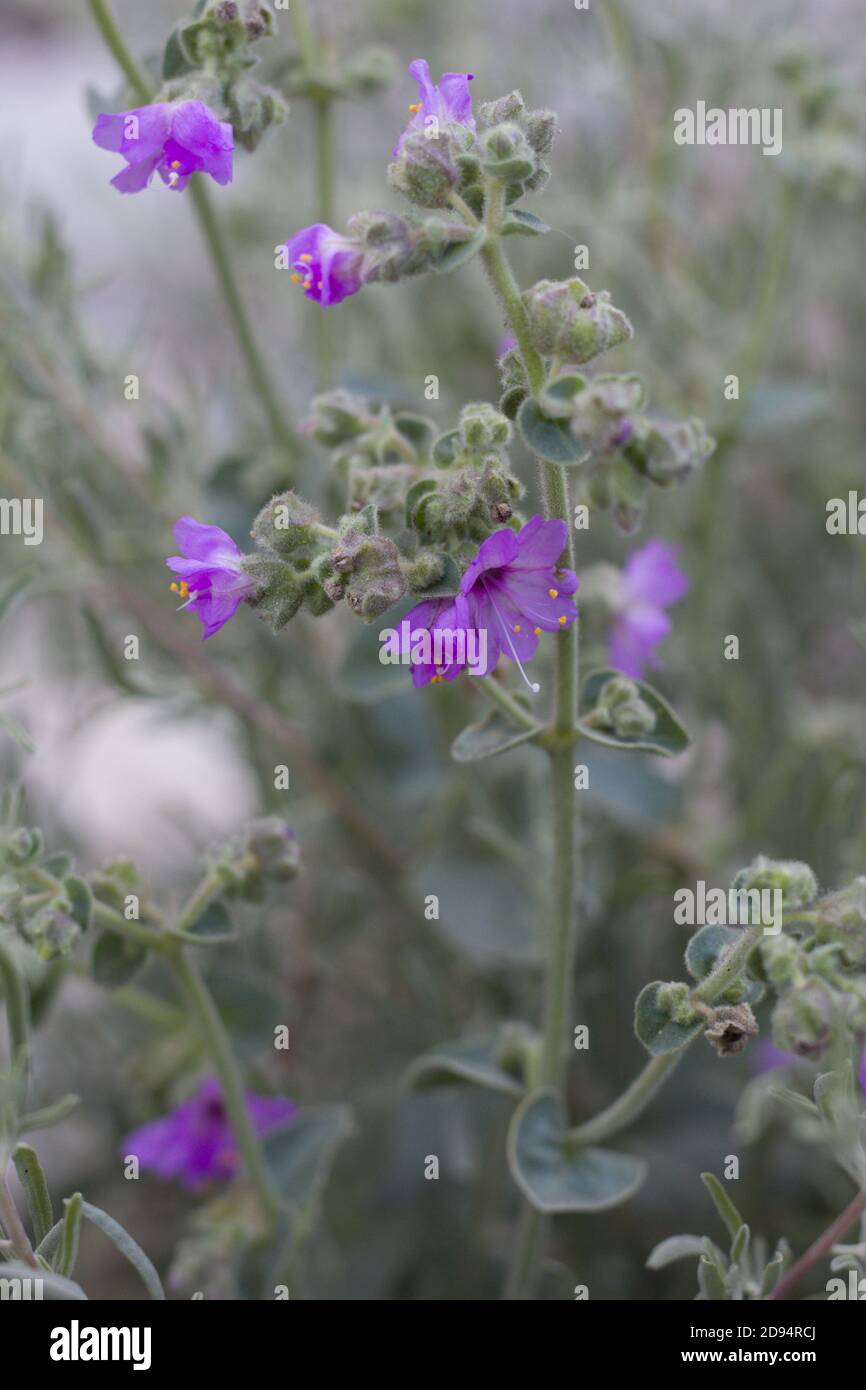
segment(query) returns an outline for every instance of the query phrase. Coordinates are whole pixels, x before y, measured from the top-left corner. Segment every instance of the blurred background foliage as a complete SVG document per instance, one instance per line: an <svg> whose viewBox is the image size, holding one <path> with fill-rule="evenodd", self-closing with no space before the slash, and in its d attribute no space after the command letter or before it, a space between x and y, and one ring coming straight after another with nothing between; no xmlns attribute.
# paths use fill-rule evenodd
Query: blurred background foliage
<svg viewBox="0 0 866 1390"><path fill-rule="evenodd" d="M90 144L91 105L116 101L117 78L80 5L0 0L2 207L0 270L0 492L45 498L45 543L3 537L0 588L0 769L26 788L30 820L87 866L129 851L166 901L192 886L199 856L261 810L287 816L302 839L307 873L281 900L249 915L241 958L209 956L210 974L248 1066L303 1103L345 1098L356 1108L357 1131L335 1166L306 1278L309 1296L352 1299L494 1298L518 1203L501 1152L510 1101L473 1090L410 1094L403 1081L411 1060L441 1040L487 1032L504 1016L536 1021L546 846L542 754L521 748L476 770L449 762L449 742L482 706L469 680L395 695L350 613L298 619L277 638L245 610L205 648L168 591L172 521L183 512L227 528L242 545L255 512L294 470L308 496L334 496L322 454L288 459L275 448L245 378L188 206L160 189L122 199L108 185L108 160ZM672 892L701 878L721 887L757 852L809 861L827 889L866 869L864 540L825 533L826 501L861 485L864 409L859 352L864 336L862 53L857 0L771 0L748 8L728 0L592 0L586 13L561 0L371 0L314 6L338 52L372 41L441 69L473 70L479 100L516 88L561 118L550 187L533 205L554 230L512 247L521 283L570 273L576 244L589 246L588 283L610 289L637 331L606 369L642 371L659 410L704 416L721 445L703 474L675 493L656 491L642 536L678 541L692 591L678 609L657 682L688 724L695 746L670 768L593 750L583 857L584 928L576 965L577 1015L592 1041L571 1063L571 1111L581 1119L610 1101L644 1061L631 1024L634 997L649 978L679 978L686 932L672 923ZM556 1221L547 1294L566 1298L578 1280L598 1299L692 1297L691 1265L646 1272L648 1251L673 1230L713 1230L698 1173L741 1155L736 1198L746 1220L801 1250L850 1195L838 1169L774 1121L748 1143L733 1116L754 1065L748 1054L723 1061L700 1042L625 1142L651 1161L650 1179L632 1203L602 1215ZM48 1177L112 1210L163 1266L189 1220L190 1199L150 1178L124 1183L117 1151L123 1133L166 1108L198 1054L157 971L112 1000L72 969L44 1013L36 1072L47 1094L76 1089L85 1103L43 1146ZM339 380L452 426L464 401L497 397L498 312L473 264L450 278L371 287L330 314ZM240 275L281 398L298 422L317 388L318 311L274 272L274 247L316 217L310 108L296 98L289 117L218 193ZM402 75L391 91L336 109L337 225L358 208L398 206L384 171L414 89ZM702 98L710 105L782 106L785 151L674 146L673 110ZM137 53L158 50L181 6L117 0L114 12ZM135 1280L85 1243L82 1277L97 1295L138 1297ZM621 562L634 545L600 516L579 539L578 569L600 558ZM277 86L293 41L284 15L264 68ZM272 1021L290 1024L290 1052L270 1048ZM585 634L586 668L602 650L603 632ZM740 373L741 401L723 400L724 377ZM141 660L123 660L125 635L140 636ZM277 763L290 766L290 792L272 788ZM127 374L140 375L141 400L123 399ZM440 1181L424 1180L425 1155L439 1155ZM424 402L427 375L440 376L441 400ZM428 893L440 897L441 921L423 919ZM739 635L740 660L723 659L725 635Z"/></svg>

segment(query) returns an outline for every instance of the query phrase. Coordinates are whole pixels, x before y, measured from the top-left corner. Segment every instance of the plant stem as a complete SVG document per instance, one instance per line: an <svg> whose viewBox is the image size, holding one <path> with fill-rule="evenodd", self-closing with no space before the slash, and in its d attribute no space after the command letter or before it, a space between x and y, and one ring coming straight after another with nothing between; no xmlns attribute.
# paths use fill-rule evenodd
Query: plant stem
<svg viewBox="0 0 866 1390"><path fill-rule="evenodd" d="M866 1188L858 1193L844 1210L791 1268L769 1296L769 1300L784 1300L804 1275L820 1260L824 1258L850 1227L866 1210Z"/></svg>
<svg viewBox="0 0 866 1390"><path fill-rule="evenodd" d="M25 1094L29 1065L29 1037L30 1033L29 1002L27 987L14 955L4 942L0 940L0 985L5 1003L9 1046L10 1063L13 1068L20 1064L23 1070Z"/></svg>
<svg viewBox="0 0 866 1390"><path fill-rule="evenodd" d="M539 1084L562 1094L565 1086L564 1041L571 1010L571 989L577 930L576 892L578 816L573 777L573 752L576 736L579 653L578 620L555 640L554 704L550 726L546 731L551 769L551 812L553 823L553 876L547 962L545 971ZM518 344L533 394L543 388L546 367L532 343L526 310L501 241L505 191L500 181L487 181L484 223L488 234L481 256L488 278L507 315ZM545 1224L537 1210L522 1210L505 1297L512 1299L524 1298L530 1292ZM546 518L565 522L567 541L562 564L573 565L568 489L564 472L557 464L538 462Z"/></svg>
<svg viewBox="0 0 866 1390"><path fill-rule="evenodd" d="M531 712L521 705L505 687L493 677L478 681L477 689L509 718L522 727L540 732L542 727L534 717Z"/></svg>
<svg viewBox="0 0 866 1390"><path fill-rule="evenodd" d="M299 450L299 441L280 405L263 358L261 354L236 282L224 236L203 183L203 175L194 174L189 183L189 191L241 352L245 360L250 381L262 404L275 439L286 452L292 454ZM137 65L125 44L104 0L88 0L89 7L103 39L128 81L136 98L144 104L152 102L154 94L146 77Z"/></svg>
<svg viewBox="0 0 866 1390"><path fill-rule="evenodd" d="M694 1038L677 1050L652 1058L628 1087L610 1106L588 1121L570 1131L569 1138L580 1143L593 1143L610 1138L628 1126L646 1107L679 1062ZM691 1000L710 1005L729 987L742 971L749 953L761 935L764 928L759 924L744 931L741 937L720 959L710 973L692 993Z"/></svg>
<svg viewBox="0 0 866 1390"><path fill-rule="evenodd" d="M220 1083L225 1108L249 1178L256 1192L265 1221L271 1226L278 1212L279 1199L264 1160L258 1137L251 1123L246 1102L241 1074L227 1033L208 989L197 967L181 946L167 952L167 961L193 1013Z"/></svg>

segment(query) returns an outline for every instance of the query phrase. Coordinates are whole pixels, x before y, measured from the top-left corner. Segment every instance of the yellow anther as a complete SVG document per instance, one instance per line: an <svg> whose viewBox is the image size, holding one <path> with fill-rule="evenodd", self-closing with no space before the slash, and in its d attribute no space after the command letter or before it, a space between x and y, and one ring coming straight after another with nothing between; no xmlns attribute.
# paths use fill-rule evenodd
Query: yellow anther
<svg viewBox="0 0 866 1390"><path fill-rule="evenodd" d="M518 634L521 632L521 626L518 624L513 626L513 631Z"/></svg>
<svg viewBox="0 0 866 1390"><path fill-rule="evenodd" d="M185 580L180 582L181 583L173 582L170 586L170 591L178 594L181 598L185 599L189 597L189 587Z"/></svg>
<svg viewBox="0 0 866 1390"><path fill-rule="evenodd" d="M548 593L550 598L555 599L558 595L558 590L553 588L549 588Z"/></svg>
<svg viewBox="0 0 866 1390"><path fill-rule="evenodd" d="M293 272L290 278L293 283L297 284L301 282L301 275L297 272Z"/></svg>
<svg viewBox="0 0 866 1390"><path fill-rule="evenodd" d="M181 165L179 160L173 160L170 167L174 170L180 170Z"/></svg>
<svg viewBox="0 0 866 1390"><path fill-rule="evenodd" d="M312 261L313 258L311 253L303 253L299 256L300 261L308 263Z"/></svg>
<svg viewBox="0 0 866 1390"><path fill-rule="evenodd" d="M436 674L431 679L431 683L440 683L444 679L442 675Z"/></svg>
<svg viewBox="0 0 866 1390"><path fill-rule="evenodd" d="M534 635L538 636L542 634L542 629L537 626L533 629Z"/></svg>
<svg viewBox="0 0 866 1390"><path fill-rule="evenodd" d="M567 621L567 616L563 615L559 617L558 621L560 625L565 625Z"/></svg>
<svg viewBox="0 0 866 1390"><path fill-rule="evenodd" d="M417 114L421 109L421 102L415 103L409 105L408 109L411 115Z"/></svg>

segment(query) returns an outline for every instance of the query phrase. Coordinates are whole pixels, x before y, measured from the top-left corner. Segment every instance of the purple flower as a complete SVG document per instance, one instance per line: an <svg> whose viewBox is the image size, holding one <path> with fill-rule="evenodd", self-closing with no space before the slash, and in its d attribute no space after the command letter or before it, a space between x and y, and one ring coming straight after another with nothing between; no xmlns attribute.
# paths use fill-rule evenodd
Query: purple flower
<svg viewBox="0 0 866 1390"><path fill-rule="evenodd" d="M408 635L408 640L401 644L401 650L412 651L413 645L417 649L425 631L430 632L431 648L437 632L452 634L452 654L455 659L438 664L435 660L428 661L412 660L412 679L414 687L419 688L431 682L436 683L443 680L452 681L466 668L466 661L458 659L454 648L461 632L463 636L463 655L466 655L465 634L470 624L468 605L462 594L456 596L427 600L414 607L404 621L404 630Z"/></svg>
<svg viewBox="0 0 866 1390"><path fill-rule="evenodd" d="M170 188L180 191L186 186L192 173L201 170L211 175L217 183L224 185L232 180L233 136L231 125L219 121L202 101L191 100L178 103L159 103L116 114L100 114L91 136L98 147L122 154L127 166L110 181L122 193L134 193L146 188L156 170Z"/></svg>
<svg viewBox="0 0 866 1390"><path fill-rule="evenodd" d="M229 535L219 527L201 524L191 517L185 515L174 526L174 536L183 554L171 557L165 562L179 577L179 581L172 584L171 589L187 601L181 606L196 611L204 627L203 640L213 635L232 617L243 600L252 596L256 582L241 569L243 554Z"/></svg>
<svg viewBox="0 0 866 1390"><path fill-rule="evenodd" d="M673 623L663 609L679 601L688 590L688 579L676 564L677 549L654 539L631 555L623 571L621 604L615 618L609 642L609 659L611 664L627 676L640 677L647 662L657 663L653 656L654 649L670 632Z"/></svg>
<svg viewBox="0 0 866 1390"><path fill-rule="evenodd" d="M325 224L315 224L300 231L285 244L293 282L301 284L307 296L325 307L335 304L358 292L363 284L360 273L363 251L357 243L341 235Z"/></svg>
<svg viewBox="0 0 866 1390"><path fill-rule="evenodd" d="M568 537L565 521L535 516L517 533L507 528L495 532L485 540L464 575L457 596L425 601L415 607L403 621L410 635L409 649L425 628L433 634L439 629L466 634L470 631L483 638L483 644L465 642L465 649L478 657L472 673L484 677L494 670L501 654L515 661L526 679L522 664L534 656L542 631L557 632L572 624L578 612L570 597L579 585L573 571L557 567ZM416 687L438 680L453 680L469 663L464 659L445 665L413 663L413 682Z"/></svg>
<svg viewBox="0 0 866 1390"><path fill-rule="evenodd" d="M163 1179L179 1178L187 1189L194 1190L209 1180L224 1181L232 1178L237 1170L239 1158L238 1149L227 1118L218 1081L207 1077L193 1097L162 1118L141 1127L126 1137L122 1146L122 1154L137 1157L141 1166L154 1172ZM247 1093L246 1098L247 1110L254 1127L261 1136L286 1124L296 1114L297 1106L284 1097L265 1097Z"/></svg>
<svg viewBox="0 0 866 1390"><path fill-rule="evenodd" d="M409 65L408 72L419 85L419 101L409 107L411 118L392 153L397 154L407 136L414 131L426 131L425 122L428 117L435 116L441 125L458 124L475 131L471 94L468 85L474 74L454 73L443 74L438 85L432 84L429 66L425 59L417 59Z"/></svg>

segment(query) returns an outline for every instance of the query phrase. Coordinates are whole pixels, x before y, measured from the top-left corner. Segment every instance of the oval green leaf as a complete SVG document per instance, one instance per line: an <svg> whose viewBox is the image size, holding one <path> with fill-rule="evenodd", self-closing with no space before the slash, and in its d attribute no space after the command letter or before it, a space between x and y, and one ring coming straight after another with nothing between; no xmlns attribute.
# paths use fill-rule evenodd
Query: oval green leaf
<svg viewBox="0 0 866 1390"><path fill-rule="evenodd" d="M694 1024L688 1026L675 1022L666 1011L660 1007L657 1001L657 992L666 982L656 981L645 986L637 998L635 1009L635 1032L640 1042L654 1056L678 1051L696 1036L705 1026L705 1021L699 1018Z"/></svg>
<svg viewBox="0 0 866 1390"><path fill-rule="evenodd" d="M601 690L608 681L621 676L620 672L610 667L590 672L583 684L581 694L581 713L577 723L581 733L592 741L620 749L650 752L661 756L674 757L683 752L690 744L689 736L669 704L654 688L644 681L631 678L642 700L648 704L655 714L656 724L652 731L636 735L618 735L613 730L595 727L585 721L595 707Z"/></svg>
<svg viewBox="0 0 866 1390"><path fill-rule="evenodd" d="M570 467L580 464L587 456L587 452L563 422L548 419L543 415L537 401L531 397L524 401L517 414L517 422L523 439L529 449L537 456L547 461Z"/></svg>
<svg viewBox="0 0 866 1390"><path fill-rule="evenodd" d="M548 1214L607 1210L624 1202L635 1193L645 1179L647 1167L643 1160L632 1156L598 1148L575 1146L566 1133L560 1101L553 1091L543 1090L527 1096L517 1108L509 1129L508 1156L512 1175L527 1199L536 1210Z"/></svg>

